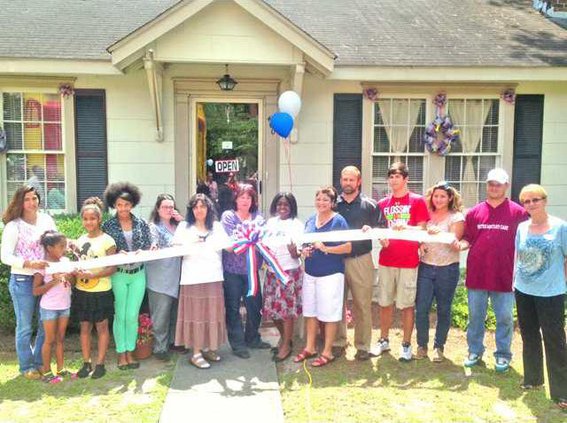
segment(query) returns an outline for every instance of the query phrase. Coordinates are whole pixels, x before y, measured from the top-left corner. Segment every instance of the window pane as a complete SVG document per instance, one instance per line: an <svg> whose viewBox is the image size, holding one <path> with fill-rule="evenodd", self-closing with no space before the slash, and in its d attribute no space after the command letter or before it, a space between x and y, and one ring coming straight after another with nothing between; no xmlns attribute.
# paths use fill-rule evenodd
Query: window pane
<svg viewBox="0 0 567 423"><path fill-rule="evenodd" d="M408 125L409 101L405 99L394 99L392 102L392 115L391 119L392 125Z"/></svg>
<svg viewBox="0 0 567 423"><path fill-rule="evenodd" d="M460 181L461 177L461 164L462 156L455 156L449 155L445 157L445 180L451 182Z"/></svg>
<svg viewBox="0 0 567 423"><path fill-rule="evenodd" d="M496 153L498 146L498 126L485 126L483 129L481 146L482 152L489 152Z"/></svg>
<svg viewBox="0 0 567 423"><path fill-rule="evenodd" d="M389 151L389 141L384 127L374 127L374 152L379 153L379 152L388 153Z"/></svg>
<svg viewBox="0 0 567 423"><path fill-rule="evenodd" d="M426 123L426 104L425 100L419 99L414 99L410 101L410 103L413 107L415 105L419 105L419 112L418 117L416 123L416 125L425 125Z"/></svg>
<svg viewBox="0 0 567 423"><path fill-rule="evenodd" d="M20 123L4 122L4 128L6 133L6 137L8 150L23 150L22 128L22 124Z"/></svg>
<svg viewBox="0 0 567 423"><path fill-rule="evenodd" d="M49 154L45 156L47 171L46 177L48 181L53 181L64 182L64 156L62 155Z"/></svg>
<svg viewBox="0 0 567 423"><path fill-rule="evenodd" d="M499 121L499 102L496 98L491 100L485 100L485 107L490 107L490 110L485 123L487 125L498 125Z"/></svg>
<svg viewBox="0 0 567 423"><path fill-rule="evenodd" d="M60 123L44 123L44 144L46 150L62 150L62 132Z"/></svg>
<svg viewBox="0 0 567 423"><path fill-rule="evenodd" d="M42 115L41 94L37 93L24 93L24 121L29 122L34 122L39 123L42 119Z"/></svg>
<svg viewBox="0 0 567 423"><path fill-rule="evenodd" d="M385 125L384 120L381 112L378 103L374 103L375 115L375 120L374 124L377 125Z"/></svg>
<svg viewBox="0 0 567 423"><path fill-rule="evenodd" d="M416 126L413 131L410 138L409 143L408 152L417 152L421 153L424 151L423 138L425 131L425 127L421 126Z"/></svg>
<svg viewBox="0 0 567 423"><path fill-rule="evenodd" d="M373 158L373 167L372 174L374 182L383 180L384 182L386 179L389 166L389 156L379 156Z"/></svg>
<svg viewBox="0 0 567 423"><path fill-rule="evenodd" d="M496 167L496 156L484 156L480 158L479 181L483 182L484 181L485 181L489 171L494 168Z"/></svg>
<svg viewBox="0 0 567 423"><path fill-rule="evenodd" d="M43 94L43 120L50 122L61 122L61 103L60 96L55 94Z"/></svg>
<svg viewBox="0 0 567 423"><path fill-rule="evenodd" d="M24 123L24 149L29 150L43 150L42 133L42 123Z"/></svg>
<svg viewBox="0 0 567 423"><path fill-rule="evenodd" d="M7 196L8 200L11 200L18 189L24 185L22 182L8 182L7 185Z"/></svg>
<svg viewBox="0 0 567 423"><path fill-rule="evenodd" d="M65 198L65 183L47 183L48 191L46 202L47 209L56 210L66 209Z"/></svg>
<svg viewBox="0 0 567 423"><path fill-rule="evenodd" d="M21 105L22 99L20 93L3 93L3 112L4 120L15 120L17 121L21 120Z"/></svg>
<svg viewBox="0 0 567 423"><path fill-rule="evenodd" d="M26 179L25 170L25 158L24 154L7 154L7 181L19 181L21 186Z"/></svg>

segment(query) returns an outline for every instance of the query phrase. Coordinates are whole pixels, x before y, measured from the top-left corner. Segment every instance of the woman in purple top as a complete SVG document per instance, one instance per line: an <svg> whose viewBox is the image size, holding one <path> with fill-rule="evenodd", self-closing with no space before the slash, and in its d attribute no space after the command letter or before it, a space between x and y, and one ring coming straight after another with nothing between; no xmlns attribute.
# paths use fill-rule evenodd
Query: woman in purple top
<svg viewBox="0 0 567 423"><path fill-rule="evenodd" d="M246 253L239 255L233 252L223 251L223 260L224 280L223 284L226 310L226 322L229 342L234 354L241 358L249 358L250 356L248 348L261 349L270 349L270 344L262 341L258 331L261 319L262 297L260 290L255 296L247 296L248 286L248 273L246 259ZM222 213L221 223L230 237L238 225L247 222L259 225L264 224L264 219L257 211L257 195L253 187L247 184L239 184L236 193L233 208ZM243 327L240 315L240 304L243 297L247 314L245 330Z"/></svg>

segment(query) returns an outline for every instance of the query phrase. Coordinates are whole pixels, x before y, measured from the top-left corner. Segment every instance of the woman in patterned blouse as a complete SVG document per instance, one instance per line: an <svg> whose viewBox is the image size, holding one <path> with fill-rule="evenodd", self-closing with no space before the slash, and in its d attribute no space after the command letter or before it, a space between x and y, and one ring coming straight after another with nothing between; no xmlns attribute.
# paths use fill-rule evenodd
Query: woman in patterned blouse
<svg viewBox="0 0 567 423"><path fill-rule="evenodd" d="M119 370L134 369L139 368L139 363L134 360L132 353L136 347L138 324L138 315L145 292L146 284L146 278L144 270L144 264L135 263L116 267L117 271L112 277L112 288L115 298L115 314L113 326L113 330L118 358L118 366ZM104 199L107 206L116 209L116 215L104 223L102 229L115 240L117 252L126 252L150 249L152 244L149 225L144 219L138 217L131 213L132 209L140 202L141 194L137 187L127 182L119 182L108 186L104 194Z"/></svg>
<svg viewBox="0 0 567 423"><path fill-rule="evenodd" d="M151 261L146 264L147 290L151 317L153 325L154 339L153 353L156 358L165 361L169 360L168 348L174 343L177 317L177 310L181 265L181 257L172 257L159 260ZM166 194L159 194L150 216L150 228L153 244L160 248L171 247L173 236L179 223L183 218L176 209L173 196Z"/></svg>

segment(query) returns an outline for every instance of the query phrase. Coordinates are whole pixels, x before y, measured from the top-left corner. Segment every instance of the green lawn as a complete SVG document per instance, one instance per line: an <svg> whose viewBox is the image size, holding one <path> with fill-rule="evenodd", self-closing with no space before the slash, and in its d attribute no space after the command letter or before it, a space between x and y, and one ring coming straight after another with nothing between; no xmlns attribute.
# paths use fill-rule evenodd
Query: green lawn
<svg viewBox="0 0 567 423"><path fill-rule="evenodd" d="M87 379L67 380L55 385L49 385L39 381L29 381L18 375L17 364L14 352L0 352L0 421L19 422L157 422L172 376L174 362L164 364L153 359L143 361L139 370L120 371L116 368L114 355L108 358L106 376L98 380ZM67 368L76 371L83 364L79 352L69 352L66 358Z"/></svg>
<svg viewBox="0 0 567 423"><path fill-rule="evenodd" d="M392 353L366 362L354 362L355 349L349 348L347 356L324 368L316 369L287 361L279 366L282 400L287 422L452 422L526 422L553 423L567 422L567 417L547 398L544 390L525 392L519 386L522 380L521 342L517 333L514 343L515 360L510 371L504 374L495 374L492 354L494 350L492 333L487 333L488 354L484 365L465 371L462 361L466 353L466 340L462 331L451 328L446 353L449 359L443 363L435 363L425 360L400 363L397 359L402 335L397 331L391 334ZM310 386L309 373L313 381Z"/></svg>

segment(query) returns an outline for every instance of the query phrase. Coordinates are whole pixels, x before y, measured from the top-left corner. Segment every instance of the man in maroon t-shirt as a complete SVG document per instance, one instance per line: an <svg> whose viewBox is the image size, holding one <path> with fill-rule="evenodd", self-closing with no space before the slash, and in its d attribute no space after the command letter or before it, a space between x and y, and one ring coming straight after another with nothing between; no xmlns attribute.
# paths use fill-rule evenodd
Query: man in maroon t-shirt
<svg viewBox="0 0 567 423"><path fill-rule="evenodd" d="M392 324L394 310L393 306L394 302L402 314L402 324L404 334L400 357L400 361L409 362L412 358L411 339L414 323L414 308L416 295L417 271L419 263L418 250L419 246L418 242L399 240L380 240L382 247L379 257L378 282L378 299L380 307L380 321L381 337L376 346L371 352L375 357L390 349L388 337L390 328ZM392 163L388 171L388 183L392 193L378 202L379 207L390 228L401 230L411 227L425 228L429 215L425 201L422 197L409 191L407 186L409 173L407 166L402 162Z"/></svg>
<svg viewBox="0 0 567 423"><path fill-rule="evenodd" d="M468 299L469 321L467 331L467 338L469 354L463 363L467 367L472 367L480 361L484 352L485 321L489 298L496 317L496 350L494 354L496 361L495 370L501 372L508 370L512 356L510 348L512 340L514 295L512 291L515 236L518 224L528 218L524 208L506 198L506 194L509 184L508 174L502 169L497 168L490 171L487 177L487 199L469 210L466 216L465 234L461 243L461 249L470 248L467 260L466 286L468 290Z"/></svg>

